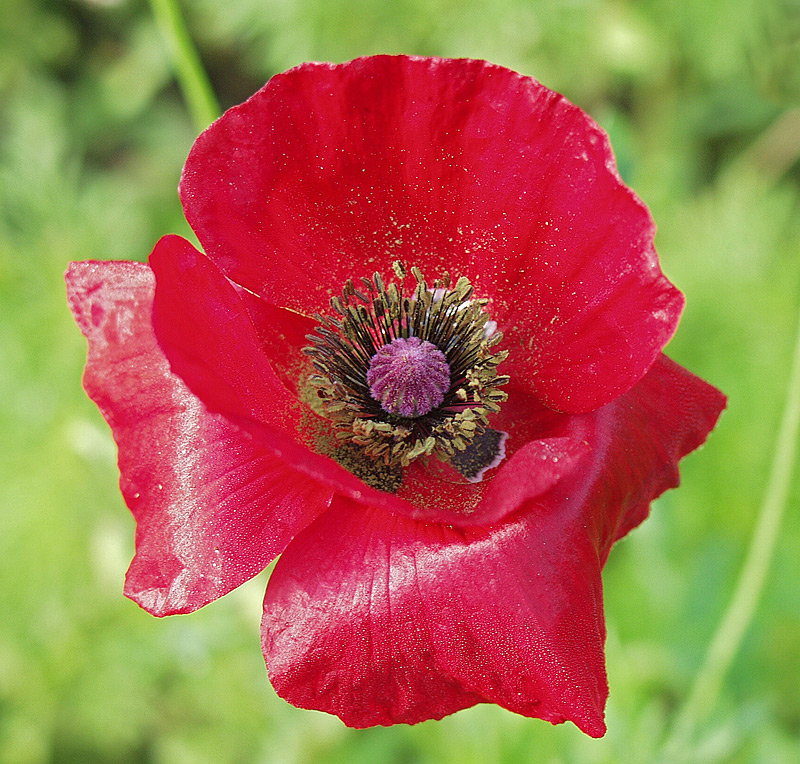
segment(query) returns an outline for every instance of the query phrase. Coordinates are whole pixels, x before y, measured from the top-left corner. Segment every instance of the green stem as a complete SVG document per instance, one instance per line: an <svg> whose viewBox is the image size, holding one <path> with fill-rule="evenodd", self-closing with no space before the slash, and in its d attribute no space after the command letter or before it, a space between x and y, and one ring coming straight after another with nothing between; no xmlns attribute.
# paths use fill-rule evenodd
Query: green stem
<svg viewBox="0 0 800 764"><path fill-rule="evenodd" d="M678 762L688 751L695 728L713 706L725 677L753 617L762 592L775 547L791 484L792 470L795 461L800 431L800 326L799 322L784 412L776 442L768 483L746 559L733 596L710 644L703 664L697 675L687 700L677 715L664 747L664 762Z"/></svg>
<svg viewBox="0 0 800 764"><path fill-rule="evenodd" d="M220 108L198 54L189 34L176 0L150 0L151 8L168 46L179 84L196 129L201 132L220 115Z"/></svg>

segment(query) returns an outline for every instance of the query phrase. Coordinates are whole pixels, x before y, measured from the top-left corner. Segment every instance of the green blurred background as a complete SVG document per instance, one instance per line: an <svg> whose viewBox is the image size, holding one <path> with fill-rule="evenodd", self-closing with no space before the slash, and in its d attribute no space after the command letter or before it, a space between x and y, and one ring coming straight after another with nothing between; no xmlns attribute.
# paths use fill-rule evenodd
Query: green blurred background
<svg viewBox="0 0 800 764"><path fill-rule="evenodd" d="M175 192L180 170L195 133L172 74L165 44L144 0L1 0L0 19L0 763L74 762L188 764L329 762L434 763L535 762L539 764L652 761L666 724L684 697L735 583L763 493L788 375L800 281L800 0L540 0L186 0L184 14L224 108L245 99L275 73L307 59L340 61L378 51L485 58L538 78L585 109L610 132L623 176L649 204L659 225L657 243L665 272L687 294L688 306L669 354L729 393L730 407L707 446L683 463L683 487L658 500L651 519L614 549L605 572L610 693L607 738L590 741L569 724L557 728L485 706L413 727L352 731L327 715L294 709L275 697L266 679L257 634L265 575L198 613L157 621L121 595L123 575L133 551L133 523L116 488L115 449L108 430L79 385L86 346L66 309L62 274L70 259L144 259L160 234L189 233ZM765 595L718 701L702 725L691 762L800 762L800 486L796 477Z"/></svg>

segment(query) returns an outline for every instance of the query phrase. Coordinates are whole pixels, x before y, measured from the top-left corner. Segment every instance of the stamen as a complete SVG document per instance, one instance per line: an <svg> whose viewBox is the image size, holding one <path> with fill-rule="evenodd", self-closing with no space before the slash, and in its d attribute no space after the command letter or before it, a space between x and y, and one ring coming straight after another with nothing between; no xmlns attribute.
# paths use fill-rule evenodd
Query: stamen
<svg viewBox="0 0 800 764"><path fill-rule="evenodd" d="M488 418L508 396L500 389L509 379L496 373L507 352L493 349L503 338L486 311L487 300L474 298L472 284L461 276L453 283L448 272L429 285L417 266L409 269L417 284L410 293L405 288L407 269L398 260L392 268L399 283L385 283L379 273L344 283L341 295L330 299L333 316L315 316L320 324L308 338L312 344L304 349L317 373L308 377L309 394L320 402L312 408L331 420L339 446L330 455L370 484L388 491L400 478L402 469L416 459L433 455L450 462L470 480L478 480L502 459L502 444L479 437L488 432ZM369 463L376 463L374 476L367 475ZM476 449L485 452L476 462ZM497 459L488 455L496 450Z"/></svg>

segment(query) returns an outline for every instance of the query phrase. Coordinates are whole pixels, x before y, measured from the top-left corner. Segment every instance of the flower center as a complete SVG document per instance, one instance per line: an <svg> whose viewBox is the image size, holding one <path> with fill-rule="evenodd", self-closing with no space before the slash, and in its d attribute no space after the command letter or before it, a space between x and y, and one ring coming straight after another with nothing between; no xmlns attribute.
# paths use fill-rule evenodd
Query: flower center
<svg viewBox="0 0 800 764"><path fill-rule="evenodd" d="M501 461L504 436L488 427L488 416L499 411L499 405L508 396L500 389L510 378L497 374L497 366L507 357L507 351L493 351L503 337L486 311L488 300L474 298L471 283L462 276L453 285L447 272L429 286L418 268L411 268L417 286L409 293L405 292L406 270L400 262L393 263L398 283L385 284L380 274L345 283L341 297L331 297L332 316L314 315L320 324L308 338L312 344L304 349L317 373L307 379L306 398L314 410L331 421L336 443L319 447L370 485L389 491L396 491L402 480L402 469L421 457L434 456L449 463L469 480L481 480L483 473Z"/></svg>
<svg viewBox="0 0 800 764"><path fill-rule="evenodd" d="M416 418L428 414L443 402L445 394L450 386L450 369L445 355L432 343L414 336L407 338L397 338L382 346L370 361L367 377L371 397L380 403L385 412L407 418Z"/></svg>

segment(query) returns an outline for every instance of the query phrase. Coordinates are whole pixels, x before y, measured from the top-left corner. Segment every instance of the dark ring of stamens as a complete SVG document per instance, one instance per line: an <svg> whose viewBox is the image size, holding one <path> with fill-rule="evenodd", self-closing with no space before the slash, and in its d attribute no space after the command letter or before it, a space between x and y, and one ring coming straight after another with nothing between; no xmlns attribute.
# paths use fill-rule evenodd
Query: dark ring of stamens
<svg viewBox="0 0 800 764"><path fill-rule="evenodd" d="M411 295L404 294L406 271L400 262L393 263L398 282L386 285L378 272L371 279L361 278L358 286L350 279L343 286L342 296L331 298L332 316L314 315L321 324L307 337L312 344L304 350L318 373L310 376L308 382L316 391L318 412L332 420L338 440L360 447L366 456L379 458L386 464L404 467L425 454L447 459L464 450L488 425L487 415L499 411L499 404L508 396L500 389L510 378L497 374L497 366L508 356L506 351L492 352L503 334L492 330L484 299L473 298L473 289L467 278L460 277L453 286L447 272L430 287L417 267L410 269L417 283ZM440 405L422 416L407 418L385 411L371 395L367 377L371 361L379 350L396 339L414 337L433 345L445 355L450 371L450 383Z"/></svg>

